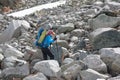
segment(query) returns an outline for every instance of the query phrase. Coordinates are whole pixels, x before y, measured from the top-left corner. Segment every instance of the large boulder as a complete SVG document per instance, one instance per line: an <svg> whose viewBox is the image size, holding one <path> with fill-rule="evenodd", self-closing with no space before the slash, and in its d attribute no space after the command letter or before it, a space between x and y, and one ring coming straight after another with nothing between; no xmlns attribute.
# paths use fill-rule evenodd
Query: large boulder
<svg viewBox="0 0 120 80"><path fill-rule="evenodd" d="M16 35L16 37L20 36L21 32L21 29L18 23L18 21L17 23L14 19L9 25L5 31L0 34L0 43L3 43L12 39L13 35Z"/></svg>
<svg viewBox="0 0 120 80"><path fill-rule="evenodd" d="M54 60L57 60L59 64L62 64L62 60L64 55L65 55L65 51L64 53L62 47L57 45L53 45L53 47L52 45L50 49L51 51L54 56Z"/></svg>
<svg viewBox="0 0 120 80"><path fill-rule="evenodd" d="M93 29L94 30L100 28L113 27L114 27L119 23L120 19L120 17L114 17L108 16L104 14L102 14L97 17L93 19L91 19L89 20L89 24ZM101 23L102 23L102 24L101 25Z"/></svg>
<svg viewBox="0 0 120 80"><path fill-rule="evenodd" d="M30 60L31 61L35 59L41 59L42 61L43 57L41 49L35 49L28 47L27 49L26 47L26 52L24 56L24 59L29 61Z"/></svg>
<svg viewBox="0 0 120 80"><path fill-rule="evenodd" d="M84 62L82 62L80 59L79 61L73 61L67 64L65 64L61 66L62 76L65 80L76 80L76 79L79 80L79 79L76 78L81 76L79 74L81 70L83 70L87 68L86 64L84 64ZM81 79L80 80L81 80Z"/></svg>
<svg viewBox="0 0 120 80"><path fill-rule="evenodd" d="M119 59L120 53L120 48L104 48L100 50L99 51L101 59L106 63L104 64L106 64L110 66L111 66L111 65L117 58L118 57Z"/></svg>
<svg viewBox="0 0 120 80"><path fill-rule="evenodd" d="M23 80L48 80L44 74L39 72L40 73L38 73L34 75L30 75L24 78Z"/></svg>
<svg viewBox="0 0 120 80"><path fill-rule="evenodd" d="M82 50L78 50L78 51L71 55L71 58L75 60L82 60L88 55L87 52L87 51Z"/></svg>
<svg viewBox="0 0 120 80"><path fill-rule="evenodd" d="M62 76L66 79L64 80L75 80L79 73L80 73L81 69L80 65L76 64L75 64L71 66L64 71Z"/></svg>
<svg viewBox="0 0 120 80"><path fill-rule="evenodd" d="M67 34L62 33L58 35L58 38L61 40L68 40L70 36L70 33L65 33Z"/></svg>
<svg viewBox="0 0 120 80"><path fill-rule="evenodd" d="M78 61L74 61L68 64L65 64L61 66L61 71L63 72L69 68L70 67L76 64L79 65L81 70L87 69L88 67L87 66L83 61L79 60Z"/></svg>
<svg viewBox="0 0 120 80"><path fill-rule="evenodd" d="M65 58L63 61L63 66L65 64L69 64L73 62L74 60L71 58Z"/></svg>
<svg viewBox="0 0 120 80"><path fill-rule="evenodd" d="M120 56L112 63L111 67L112 71L112 74L116 75L120 74Z"/></svg>
<svg viewBox="0 0 120 80"><path fill-rule="evenodd" d="M119 80L120 78L120 76L115 76L117 77L112 77L107 80Z"/></svg>
<svg viewBox="0 0 120 80"><path fill-rule="evenodd" d="M111 47L115 47L120 46L120 32L118 30L111 28L100 28L98 29L97 29L91 33L90 34L90 39L93 45L93 48L96 49L106 48Z"/></svg>
<svg viewBox="0 0 120 80"><path fill-rule="evenodd" d="M58 40L53 44L57 46L58 46L58 45L62 47L69 48L69 45L67 41L65 40Z"/></svg>
<svg viewBox="0 0 120 80"><path fill-rule="evenodd" d="M0 45L2 43L6 43L4 42L11 40L13 38L18 38L22 33L21 29L22 27L22 26L26 29L30 28L30 26L28 22L23 20L12 20L12 22L8 25L7 29L0 34Z"/></svg>
<svg viewBox="0 0 120 80"><path fill-rule="evenodd" d="M71 34L73 36L75 36L80 37L84 35L85 31L82 29L76 29L72 31Z"/></svg>
<svg viewBox="0 0 120 80"><path fill-rule="evenodd" d="M23 78L24 77L28 75L29 75L30 71L29 70L29 64L28 63L14 67L10 67L10 68L3 69L2 74L3 79L8 80L12 80L9 78L16 77Z"/></svg>
<svg viewBox="0 0 120 80"><path fill-rule="evenodd" d="M118 2L112 1L110 1L108 2L105 3L110 7L111 10L119 10L120 8L120 3ZM117 1L118 0L116 0L116 1Z"/></svg>
<svg viewBox="0 0 120 80"><path fill-rule="evenodd" d="M36 70L41 72L47 76L52 77L56 77L61 74L60 70L62 69L60 68L58 62L55 60L47 60L45 61L41 61L36 63L33 68Z"/></svg>
<svg viewBox="0 0 120 80"><path fill-rule="evenodd" d="M100 78L101 79L107 79L109 76L102 74L101 74L96 71L91 69L89 69L81 71L80 76L81 74L81 79L84 80L96 80Z"/></svg>
<svg viewBox="0 0 120 80"><path fill-rule="evenodd" d="M62 25L58 28L58 32L61 33L72 31L74 28L74 24L72 23L68 23L64 25Z"/></svg>
<svg viewBox="0 0 120 80"><path fill-rule="evenodd" d="M11 56L11 57L4 58L4 60L2 62L2 66L0 67L4 68L15 67L13 66L21 65L26 63L26 61L18 59L15 57Z"/></svg>
<svg viewBox="0 0 120 80"><path fill-rule="evenodd" d="M113 75L119 74L120 72L120 66L119 68L120 64L118 63L120 63L119 59L120 61L119 57L120 59L120 48L104 48L99 51L102 61L103 60L104 61L108 68L109 73L111 73Z"/></svg>
<svg viewBox="0 0 120 80"><path fill-rule="evenodd" d="M24 55L24 54L15 48L11 46L12 47L7 48L4 53L3 53L5 57L7 57L14 56L18 58L22 58Z"/></svg>
<svg viewBox="0 0 120 80"><path fill-rule="evenodd" d="M93 5L102 7L104 4L102 1L97 1L93 3Z"/></svg>
<svg viewBox="0 0 120 80"><path fill-rule="evenodd" d="M88 67L99 72L103 73L107 73L107 67L105 63L101 60L99 55L88 55L87 57L82 60L88 65Z"/></svg>

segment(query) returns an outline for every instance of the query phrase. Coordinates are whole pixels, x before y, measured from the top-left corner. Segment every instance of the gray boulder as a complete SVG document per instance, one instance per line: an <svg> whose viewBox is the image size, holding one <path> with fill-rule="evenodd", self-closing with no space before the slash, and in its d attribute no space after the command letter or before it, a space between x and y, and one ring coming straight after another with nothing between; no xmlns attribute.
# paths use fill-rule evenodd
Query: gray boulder
<svg viewBox="0 0 120 80"><path fill-rule="evenodd" d="M93 19L91 19L89 20L89 24L93 29L94 30L100 28L113 27L114 27L119 23L120 19L120 17L114 17L108 16L104 14L102 14L97 17ZM102 23L102 24L101 25L101 23Z"/></svg>
<svg viewBox="0 0 120 80"><path fill-rule="evenodd" d="M26 49L26 52L24 56L24 59L29 61L30 60L31 61L35 59L41 59L42 61L43 57L41 49L35 49L28 47Z"/></svg>
<svg viewBox="0 0 120 80"><path fill-rule="evenodd" d="M60 65L61 65L63 60L63 56L66 54L66 50L65 49L67 48L62 48L62 47L55 44L56 45L51 46L50 51L51 49L51 51L54 56L54 60L57 60ZM64 53L63 51L64 49Z"/></svg>
<svg viewBox="0 0 120 80"><path fill-rule="evenodd" d="M6 68L18 66L26 63L26 61L18 59L15 57L11 56L6 58L2 61L2 68Z"/></svg>
<svg viewBox="0 0 120 80"><path fill-rule="evenodd" d="M87 69L88 67L87 66L83 61L79 60L78 61L74 61L68 64L65 64L61 66L61 71L63 72L69 68L70 67L76 64L79 65L81 70Z"/></svg>
<svg viewBox="0 0 120 80"><path fill-rule="evenodd" d="M120 78L120 76L115 76L117 77L112 77L107 80L119 80Z"/></svg>
<svg viewBox="0 0 120 80"><path fill-rule="evenodd" d="M112 74L116 75L120 74L120 56L112 63L111 67L112 71Z"/></svg>
<svg viewBox="0 0 120 80"><path fill-rule="evenodd" d="M74 60L70 58L65 58L63 62L63 66L65 64L69 64L73 62Z"/></svg>
<svg viewBox="0 0 120 80"><path fill-rule="evenodd" d="M2 75L3 79L8 80L10 80L10 78L15 77L23 78L24 77L30 74L28 73L30 72L29 69L29 64L27 63L25 64L19 66L13 67L12 67L4 69L3 68Z"/></svg>
<svg viewBox="0 0 120 80"><path fill-rule="evenodd" d="M103 79L107 79L109 76L102 74L101 74L96 71L91 69L89 69L81 71L80 76L81 74L81 79L84 80L96 80L100 78Z"/></svg>
<svg viewBox="0 0 120 80"><path fill-rule="evenodd" d="M119 10L120 8L120 3L118 2L112 1L106 2L107 6L108 4L110 8L112 10Z"/></svg>
<svg viewBox="0 0 120 80"><path fill-rule="evenodd" d="M86 51L82 50L78 50L78 51L71 55L71 58L75 60L82 60L88 55Z"/></svg>
<svg viewBox="0 0 120 80"><path fill-rule="evenodd" d="M74 24L72 23L68 23L64 25L62 25L58 28L58 32L61 33L72 31L74 28Z"/></svg>
<svg viewBox="0 0 120 80"><path fill-rule="evenodd" d="M62 47L69 48L69 45L67 41L65 40L56 40L58 41L54 43L55 46L57 42L57 46L58 45Z"/></svg>
<svg viewBox="0 0 120 80"><path fill-rule="evenodd" d="M70 40L71 42L78 43L78 37L76 36L72 36Z"/></svg>
<svg viewBox="0 0 120 80"><path fill-rule="evenodd" d="M22 26L24 26L22 27L26 29L30 28L30 25L27 21L23 20L12 20L12 22L8 25L7 29L0 34L0 43L5 43L7 41L11 40L13 38L17 38L22 34L21 31Z"/></svg>
<svg viewBox="0 0 120 80"><path fill-rule="evenodd" d="M99 72L103 73L107 73L107 67L105 63L101 60L99 55L88 55L87 57L83 59L83 63L84 61L88 66L90 68Z"/></svg>
<svg viewBox="0 0 120 80"><path fill-rule="evenodd" d="M76 29L72 31L71 34L72 36L76 36L79 37L83 36L83 35L85 31L82 29Z"/></svg>
<svg viewBox="0 0 120 80"><path fill-rule="evenodd" d="M41 61L36 63L33 68L36 70L41 72L47 76L52 77L56 77L61 74L60 70L62 69L60 68L58 62L55 60L47 60L45 61Z"/></svg>
<svg viewBox="0 0 120 80"><path fill-rule="evenodd" d="M118 58L119 58L120 54L120 48L104 48L100 50L99 51L101 59L106 63L104 64L108 64L106 65L111 66L112 63Z"/></svg>
<svg viewBox="0 0 120 80"><path fill-rule="evenodd" d="M119 61L120 63L119 59L120 61L119 57L120 59L120 48L104 48L99 51L102 61L103 60L104 61L108 68L109 73L110 73L114 76L120 73L120 69L119 65L120 67Z"/></svg>
<svg viewBox="0 0 120 80"><path fill-rule="evenodd" d="M106 48L111 47L115 47L120 46L120 42L119 44L120 40L120 32L119 31L112 28L101 28L97 29L91 33L90 34L90 39L93 45L93 48L96 49Z"/></svg>
<svg viewBox="0 0 120 80"><path fill-rule="evenodd" d="M7 48L4 53L3 53L5 57L7 57L14 56L18 58L22 58L24 55L24 54L15 48L11 46L12 47Z"/></svg>
<svg viewBox="0 0 120 80"><path fill-rule="evenodd" d="M44 74L39 72L40 73L38 73L34 75L30 75L24 78L23 80L48 80Z"/></svg>
<svg viewBox="0 0 120 80"><path fill-rule="evenodd" d="M93 5L102 7L104 4L102 1L97 1L93 3Z"/></svg>
<svg viewBox="0 0 120 80"><path fill-rule="evenodd" d="M65 79L66 80L75 80L79 73L80 73L81 69L80 65L76 64L75 64L71 66L64 71L62 75Z"/></svg>
<svg viewBox="0 0 120 80"><path fill-rule="evenodd" d="M65 33L67 34L62 33L58 35L58 39L63 40L68 40L70 36L70 33Z"/></svg>
<svg viewBox="0 0 120 80"><path fill-rule="evenodd" d="M21 34L21 29L19 24L18 21L14 20L9 24L9 25L7 29L3 32L0 34L0 43L3 43L10 40L14 37L19 37Z"/></svg>

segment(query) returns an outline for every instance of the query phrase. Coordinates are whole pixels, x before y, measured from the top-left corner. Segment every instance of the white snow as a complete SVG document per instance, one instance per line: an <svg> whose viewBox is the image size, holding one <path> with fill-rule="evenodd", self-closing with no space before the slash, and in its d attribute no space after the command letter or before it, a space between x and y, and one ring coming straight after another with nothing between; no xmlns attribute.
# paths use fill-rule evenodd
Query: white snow
<svg viewBox="0 0 120 80"><path fill-rule="evenodd" d="M63 1L59 1L57 2L51 3L40 5L27 9L20 11L8 14L6 15L8 16L19 17L23 17L27 15L29 15L37 11L39 11L43 9L53 8L58 6L61 5L65 4L67 2L64 0L65 1L61 0Z"/></svg>

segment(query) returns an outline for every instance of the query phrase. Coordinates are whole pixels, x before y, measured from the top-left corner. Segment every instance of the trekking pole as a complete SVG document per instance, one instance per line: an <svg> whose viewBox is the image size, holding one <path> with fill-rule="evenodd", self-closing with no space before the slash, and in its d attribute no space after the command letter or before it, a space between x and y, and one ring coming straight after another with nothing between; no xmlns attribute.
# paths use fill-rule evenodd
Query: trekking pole
<svg viewBox="0 0 120 80"><path fill-rule="evenodd" d="M56 40L56 45L57 51L58 53L58 46L57 39ZM57 28L56 30L55 33L56 31L56 36L55 37L57 38Z"/></svg>
<svg viewBox="0 0 120 80"><path fill-rule="evenodd" d="M58 47L57 38L56 40L56 45L57 51L58 53Z"/></svg>

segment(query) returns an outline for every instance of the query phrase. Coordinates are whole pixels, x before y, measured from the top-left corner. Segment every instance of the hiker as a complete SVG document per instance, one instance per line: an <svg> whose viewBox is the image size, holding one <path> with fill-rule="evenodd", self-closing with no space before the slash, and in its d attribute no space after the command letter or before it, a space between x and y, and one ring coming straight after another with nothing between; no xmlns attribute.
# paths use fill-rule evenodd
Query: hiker
<svg viewBox="0 0 120 80"><path fill-rule="evenodd" d="M36 46L41 49L41 52L42 50L44 60L47 60L47 55L51 58L49 59L54 59L54 56L49 49L49 46L56 40L58 39L55 37L55 32L54 34L53 30L49 30L46 32L46 36L45 37L41 43L38 43L38 37L39 35L40 37L41 33L39 33L45 29L41 28L38 33L37 39L35 43ZM53 38L54 36L54 40Z"/></svg>

